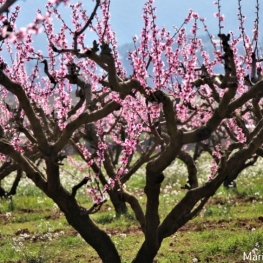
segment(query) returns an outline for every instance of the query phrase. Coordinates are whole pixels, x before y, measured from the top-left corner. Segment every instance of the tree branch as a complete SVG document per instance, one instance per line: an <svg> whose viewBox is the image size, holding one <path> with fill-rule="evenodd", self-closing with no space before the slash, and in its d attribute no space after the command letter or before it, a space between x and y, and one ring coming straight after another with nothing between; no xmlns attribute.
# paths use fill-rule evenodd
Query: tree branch
<svg viewBox="0 0 263 263"><path fill-rule="evenodd" d="M84 178L82 181L73 187L72 186L72 191L71 196L74 197L75 197L78 190L79 189L84 185L86 185L89 180L89 178Z"/></svg>
<svg viewBox="0 0 263 263"><path fill-rule="evenodd" d="M100 5L100 0L96 0L96 4L93 11L90 16L88 20L81 30L75 32L74 39L73 37L74 45L74 49L77 50L77 39L88 27L91 23L96 13L98 8Z"/></svg>
<svg viewBox="0 0 263 263"><path fill-rule="evenodd" d="M40 121L37 117L27 96L24 90L20 84L13 82L1 69L0 72L0 84L4 86L7 90L16 95L19 101L20 105L23 109L24 110L26 115L29 120L35 137L38 143L38 145L42 150L44 152L48 151L49 147L47 140L42 128Z"/></svg>
<svg viewBox="0 0 263 263"><path fill-rule="evenodd" d="M178 154L177 158L183 161L187 167L188 173L188 182L190 186L186 185L185 188L190 189L198 187L197 170L195 163L191 155L184 151L182 151Z"/></svg>
<svg viewBox="0 0 263 263"><path fill-rule="evenodd" d="M9 7L10 7L18 0L6 0L6 1L0 8L0 14L5 13L3 12L8 12Z"/></svg>
<svg viewBox="0 0 263 263"><path fill-rule="evenodd" d="M145 232L145 226L146 228L145 221L145 216L140 204L136 197L131 194L125 190L124 189L121 193L122 196L125 202L129 203L131 207L134 212L136 218L140 225L143 232L144 234Z"/></svg>

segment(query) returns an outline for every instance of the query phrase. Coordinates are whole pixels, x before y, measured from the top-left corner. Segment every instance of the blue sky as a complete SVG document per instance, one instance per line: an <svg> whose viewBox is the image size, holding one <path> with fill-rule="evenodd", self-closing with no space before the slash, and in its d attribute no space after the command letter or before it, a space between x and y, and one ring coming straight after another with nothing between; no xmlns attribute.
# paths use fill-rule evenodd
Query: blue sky
<svg viewBox="0 0 263 263"><path fill-rule="evenodd" d="M210 33L216 35L218 32L218 22L213 13L217 12L217 7L212 3L216 0L154 0L157 7L157 21L160 26L165 25L168 29L173 30L173 26L179 27L188 13L189 9L198 12L200 16L206 18L206 23L208 24ZM111 12L112 16L111 23L113 28L117 33L117 35L119 46L132 42L132 36L136 35L140 35L140 30L142 26L142 8L145 0L111 0ZM222 31L228 33L230 30L237 32L238 25L237 14L238 0L221 0L222 12L225 16L226 20L223 24L226 28ZM33 19L37 8L43 9L46 2L45 0L21 0L17 2L22 8L19 20L19 25L26 26ZM255 8L256 0L242 0L241 2L244 13L247 17L245 21L245 27L251 32L253 25L253 21L255 17ZM65 9L62 4L59 8L62 16L65 20L69 19L70 14L66 8ZM93 0L85 0L87 9L91 11L94 5ZM260 28L263 28L263 16L260 22ZM263 5L262 0L258 0L262 4L260 12L262 15ZM73 3L78 2L74 0L69 2Z"/></svg>

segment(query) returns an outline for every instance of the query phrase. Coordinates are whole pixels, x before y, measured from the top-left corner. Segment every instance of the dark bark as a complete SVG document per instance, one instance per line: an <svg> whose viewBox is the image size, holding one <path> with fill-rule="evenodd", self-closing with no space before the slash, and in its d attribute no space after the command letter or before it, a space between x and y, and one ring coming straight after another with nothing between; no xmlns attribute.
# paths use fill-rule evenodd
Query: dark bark
<svg viewBox="0 0 263 263"><path fill-rule="evenodd" d="M55 164L55 159L54 157L47 161L46 160L47 172L48 186L46 190L46 194L58 205L61 210L65 215L68 222L72 227L76 229L85 241L95 249L101 259L103 263L121 262L117 251L113 243L107 233L97 227L94 223L90 218L87 210L79 205L76 200L74 196L64 189L60 182L60 178L59 165Z"/></svg>
<svg viewBox="0 0 263 263"><path fill-rule="evenodd" d="M127 213L128 209L124 199L121 193L121 189L117 188L115 188L112 190L107 191L110 197L110 199L114 207L117 218L118 217L122 215Z"/></svg>
<svg viewBox="0 0 263 263"><path fill-rule="evenodd" d="M22 169L18 169L17 172L17 174L12 186L8 194L9 195L14 195L16 194L16 190L20 181L21 177L22 177L23 173Z"/></svg>
<svg viewBox="0 0 263 263"><path fill-rule="evenodd" d="M146 211L145 218L146 223L145 232L145 240L138 253L132 263L152 263L154 258L159 250L161 244L158 237L158 227L160 223L159 212L158 214L159 201L160 187L164 177L162 173L155 174L151 172L151 168L149 164L146 174L146 185L144 190L147 197Z"/></svg>
<svg viewBox="0 0 263 263"><path fill-rule="evenodd" d="M0 197L5 198L3 197L7 197L8 193L6 192L4 188L3 189L1 185L0 187Z"/></svg>
<svg viewBox="0 0 263 263"><path fill-rule="evenodd" d="M145 226L146 228L145 220L145 216L140 204L136 197L125 190L123 188L122 195L122 196L125 201L125 202L129 203L134 213L137 220L140 224L141 228L144 234L145 232Z"/></svg>
<svg viewBox="0 0 263 263"><path fill-rule="evenodd" d="M235 181L239 174L248 167L254 165L256 162L258 158L258 156L254 156L252 160L248 162L245 162L245 161L238 166L228 175L227 176L224 181L224 186L227 187L236 187L236 183Z"/></svg>
<svg viewBox="0 0 263 263"><path fill-rule="evenodd" d="M184 162L187 167L188 173L188 179L187 183L190 185L186 185L185 188L188 189L199 187L198 186L197 169L194 161L192 157L187 152L183 151L182 151L178 154L178 158L182 161Z"/></svg>
<svg viewBox="0 0 263 263"><path fill-rule="evenodd" d="M50 198L58 205L61 210L65 215L68 222L73 228L77 230L84 240L95 249L101 259L103 263L114 263L112 262L120 263L121 261L117 251L113 243L107 233L99 229L90 218L86 210L80 207L74 198L63 188L61 187L51 194L47 193Z"/></svg>
<svg viewBox="0 0 263 263"><path fill-rule="evenodd" d="M23 173L22 169L18 169L17 172L17 174L9 192L4 189L4 188L0 186L0 197L5 197L12 196L16 194L16 190L17 188ZM8 173L6 176L9 175Z"/></svg>

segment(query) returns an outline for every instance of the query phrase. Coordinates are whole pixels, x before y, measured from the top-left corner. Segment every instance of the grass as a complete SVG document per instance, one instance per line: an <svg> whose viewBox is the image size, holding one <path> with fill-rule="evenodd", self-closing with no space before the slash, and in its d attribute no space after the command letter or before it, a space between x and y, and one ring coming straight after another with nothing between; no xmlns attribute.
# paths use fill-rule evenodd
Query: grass
<svg viewBox="0 0 263 263"><path fill-rule="evenodd" d="M253 251L259 254L263 254L263 231L261 227L263 219L263 208L262 201L263 186L261 182L262 162L259 161L256 165L244 171L238 179L236 189L225 189L221 187L209 201L199 216L184 226L172 236L165 239L159 252L155 259L155 263L194 262L242 262L243 253ZM23 178L19 186L18 193L10 199L0 200L0 263L45 263L90 262L95 263L100 261L95 251L85 243L77 232L68 225L64 216L53 202L42 193L27 179ZM110 235L122 258L122 263L131 262L143 241L143 235L133 214L129 208L129 214L116 218L111 202L107 202L98 213L91 216L96 223ZM160 216L162 220L167 213L186 192L180 188L186 183L186 169L180 161L176 161L172 166L165 171L165 180L162 185L160 201ZM145 196L143 192L143 186L145 181L144 170L140 169L127 185L128 189L136 195L141 204L145 204ZM197 164L201 183L206 181L209 165L208 159L204 156L203 161L199 160ZM84 189L78 195L81 205L89 208L92 204ZM76 174L74 178L63 170L62 174L64 182L69 187L73 180L81 179L81 174ZM6 178L4 184L6 188L11 183L10 178ZM65 170L71 168L66 166Z"/></svg>

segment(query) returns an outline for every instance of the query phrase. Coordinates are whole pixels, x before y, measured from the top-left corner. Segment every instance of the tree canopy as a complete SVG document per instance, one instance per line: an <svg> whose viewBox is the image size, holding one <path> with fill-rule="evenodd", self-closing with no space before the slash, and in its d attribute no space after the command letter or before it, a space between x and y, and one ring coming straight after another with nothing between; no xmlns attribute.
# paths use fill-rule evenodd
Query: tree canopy
<svg viewBox="0 0 263 263"><path fill-rule="evenodd" d="M95 0L93 10L85 10L85 4L79 2L71 5L71 1L51 0L47 1L45 14L36 9L36 19L26 28L20 28L16 21L21 9L16 1L0 0L1 24L0 85L1 98L0 139L1 164L0 180L14 171L24 172L29 179L59 206L70 224L78 231L85 241L95 249L103 262L121 262L120 256L110 237L91 220L90 215L98 210L109 195L117 213L125 212L129 203L144 234L145 239L133 262L152 262L164 239L173 234L183 225L200 213L207 201L225 181L228 186L247 165L253 164L262 155L263 131L262 106L263 84L259 51L259 4L256 0L254 28L250 38L244 27L244 19L241 1L239 0L238 18L240 23L239 34L224 32L223 23L224 17L220 10L220 1L216 2L219 34L214 37L209 31L207 21L191 10L185 20L171 32L156 24L156 10L153 0L146 1L142 13L144 24L140 36L133 38L134 50L126 53L133 71L129 76L120 61L115 33L110 23L110 0ZM187 167L188 184L184 186L185 195L161 221L159 215L159 198L165 170L177 158L181 159ZM74 165L74 159L66 151L71 146L82 159L85 166L82 180L69 191L61 184L60 169L66 159ZM145 210L134 195L123 186L141 166L145 165L146 184L144 190L147 200ZM213 155L211 169L207 174L207 182L200 185L194 157L189 148L194 146ZM83 184L87 187L95 205L89 208L82 207L77 203L76 193ZM33 35L44 34L47 40L47 50L35 50ZM67 24L56 8L63 4L72 11L71 24ZM213 49L213 55L206 51L202 39L198 37L200 29L208 35ZM86 31L96 32L96 39L86 38ZM191 35L187 34L185 25L191 25Z"/></svg>

